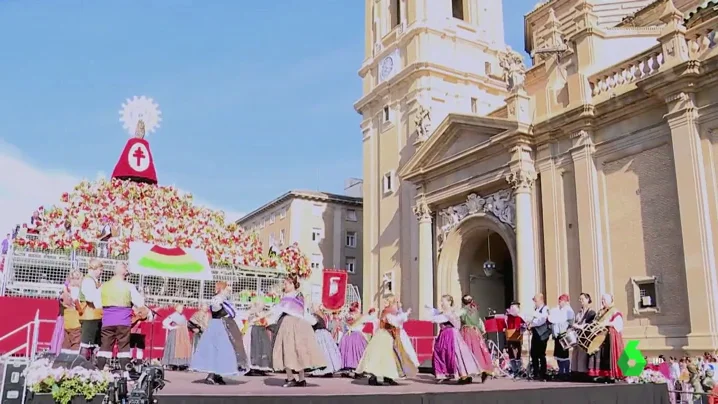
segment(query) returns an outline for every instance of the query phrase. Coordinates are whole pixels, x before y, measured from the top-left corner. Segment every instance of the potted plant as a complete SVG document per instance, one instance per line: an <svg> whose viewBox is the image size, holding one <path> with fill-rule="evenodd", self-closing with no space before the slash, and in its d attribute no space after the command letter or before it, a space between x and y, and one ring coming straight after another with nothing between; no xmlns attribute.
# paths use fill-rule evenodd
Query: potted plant
<svg viewBox="0 0 718 404"><path fill-rule="evenodd" d="M26 382L31 395L31 403L58 403L63 404L78 403L101 403L114 376L109 371L89 370L79 367L71 369L59 368L52 368L50 359L39 359L30 364L25 371Z"/></svg>

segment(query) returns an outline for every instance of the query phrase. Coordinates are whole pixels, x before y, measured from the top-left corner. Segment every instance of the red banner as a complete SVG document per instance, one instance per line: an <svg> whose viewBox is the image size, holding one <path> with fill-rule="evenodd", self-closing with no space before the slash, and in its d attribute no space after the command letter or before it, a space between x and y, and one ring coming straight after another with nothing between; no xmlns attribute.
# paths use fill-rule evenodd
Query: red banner
<svg viewBox="0 0 718 404"><path fill-rule="evenodd" d="M346 271L342 270L325 269L323 272L322 299L322 305L329 310L338 310L344 306L346 302L346 292L348 279Z"/></svg>

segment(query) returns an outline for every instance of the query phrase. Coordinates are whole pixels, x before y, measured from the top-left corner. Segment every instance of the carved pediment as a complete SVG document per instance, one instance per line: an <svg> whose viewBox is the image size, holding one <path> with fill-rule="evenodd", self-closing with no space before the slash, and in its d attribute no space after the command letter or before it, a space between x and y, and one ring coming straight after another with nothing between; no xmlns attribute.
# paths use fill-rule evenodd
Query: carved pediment
<svg viewBox="0 0 718 404"><path fill-rule="evenodd" d="M517 129L517 123L501 118L492 118L469 115L450 114L441 123L427 140L419 146L414 154L399 174L402 178L409 179L420 172L428 170L465 152L490 141L492 137L507 131Z"/></svg>

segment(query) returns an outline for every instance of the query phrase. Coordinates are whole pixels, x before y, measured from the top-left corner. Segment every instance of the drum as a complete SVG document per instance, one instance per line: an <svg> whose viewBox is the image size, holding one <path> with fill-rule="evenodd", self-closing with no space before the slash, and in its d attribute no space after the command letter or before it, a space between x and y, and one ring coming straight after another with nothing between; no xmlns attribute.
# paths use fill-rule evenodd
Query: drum
<svg viewBox="0 0 718 404"><path fill-rule="evenodd" d="M568 331L560 335L558 339L560 344L563 349L567 350L574 347L578 344L578 336L576 331L570 328Z"/></svg>
<svg viewBox="0 0 718 404"><path fill-rule="evenodd" d="M586 325L583 329L579 330L577 334L578 338L578 344L587 354L592 355L598 352L606 338L608 330L605 326L599 323L591 323Z"/></svg>

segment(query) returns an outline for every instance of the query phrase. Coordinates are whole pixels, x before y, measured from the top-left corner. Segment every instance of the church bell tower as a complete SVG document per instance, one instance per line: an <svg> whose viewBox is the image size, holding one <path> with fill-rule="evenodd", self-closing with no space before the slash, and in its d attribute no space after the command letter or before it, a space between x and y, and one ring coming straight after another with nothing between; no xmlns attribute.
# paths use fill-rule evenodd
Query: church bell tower
<svg viewBox="0 0 718 404"><path fill-rule="evenodd" d="M364 199L364 260L363 299L366 309L380 305L382 296L392 293L398 295L405 306L421 311L418 302L418 221L412 209L417 190L413 184L400 181L396 174L437 125L450 113L460 113L485 115L503 105L507 92L499 59L505 49L502 0L365 0L365 59L358 72L363 82L363 95L354 106L362 116Z"/></svg>

